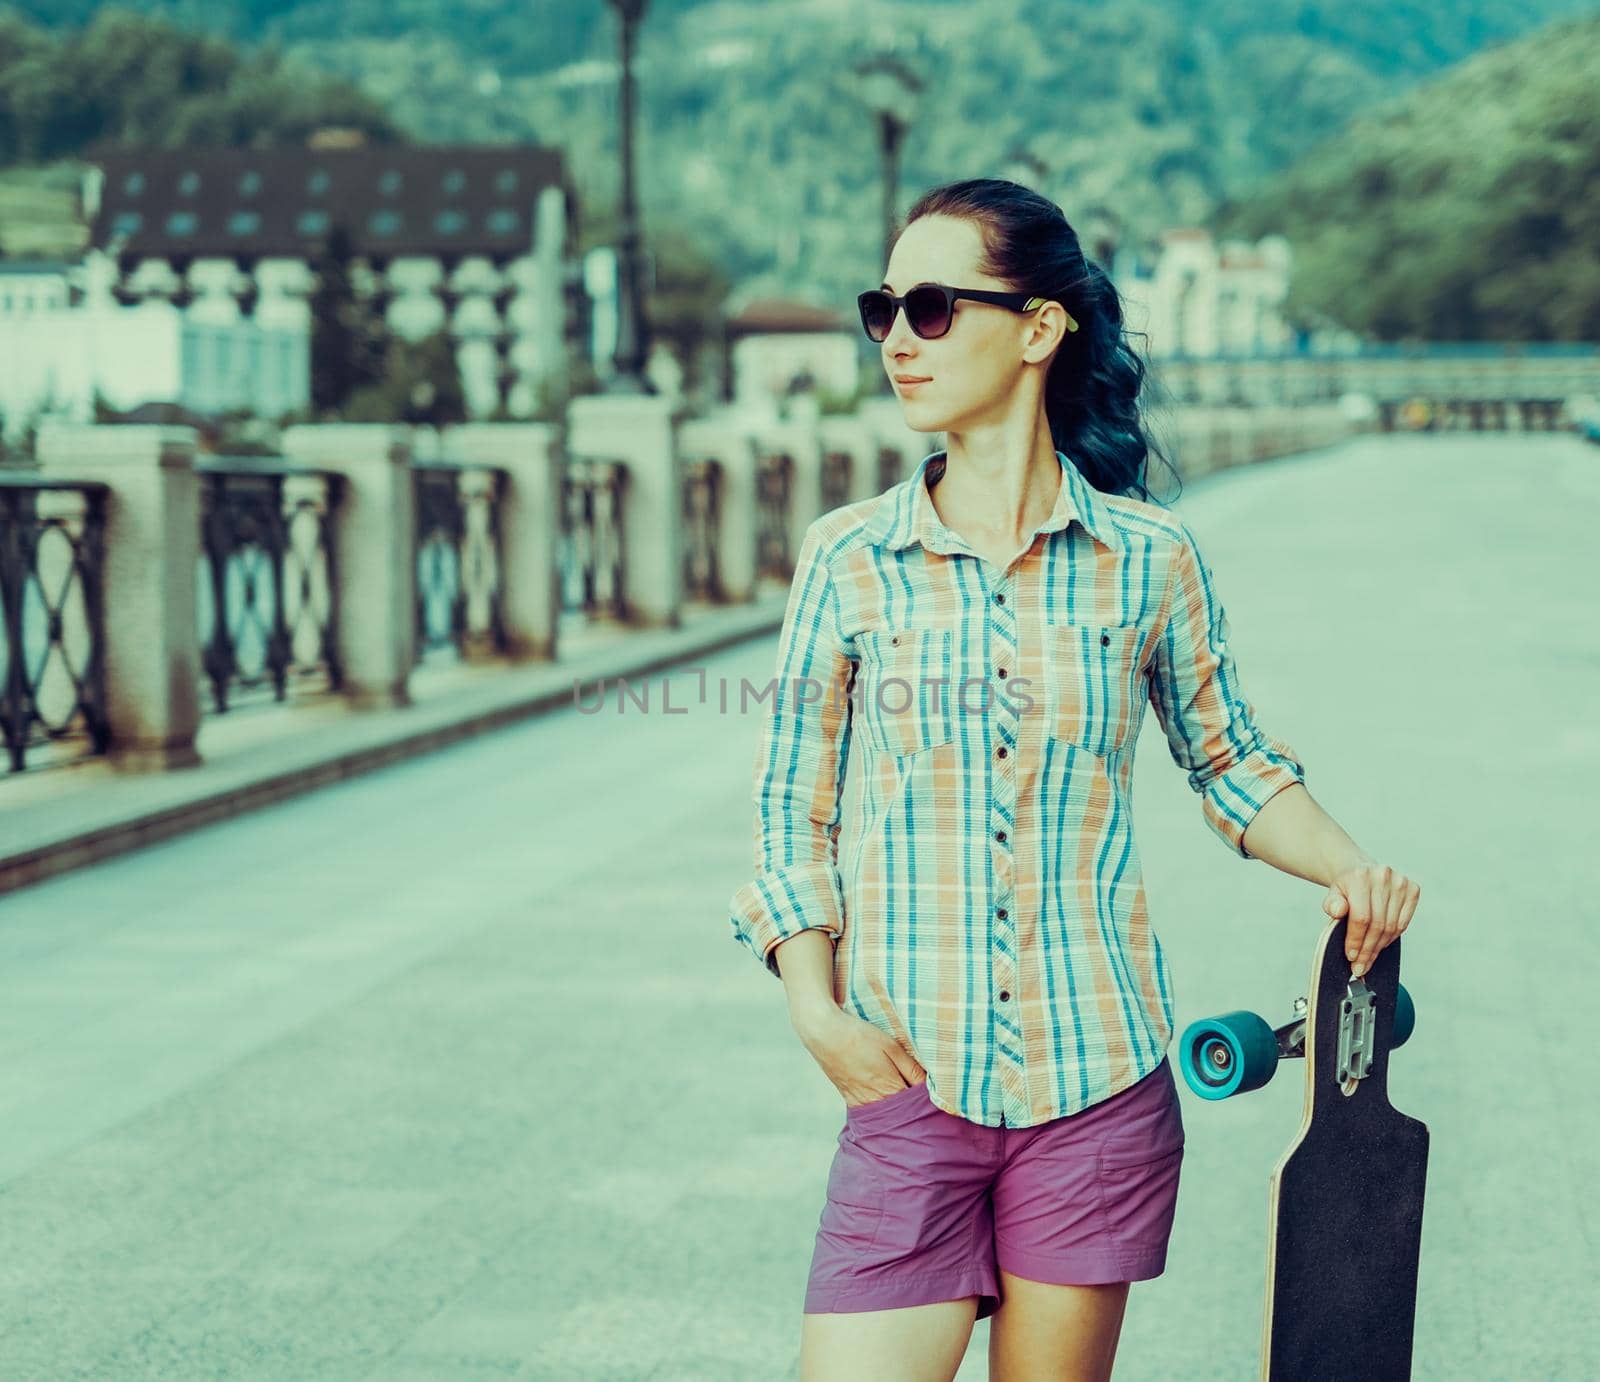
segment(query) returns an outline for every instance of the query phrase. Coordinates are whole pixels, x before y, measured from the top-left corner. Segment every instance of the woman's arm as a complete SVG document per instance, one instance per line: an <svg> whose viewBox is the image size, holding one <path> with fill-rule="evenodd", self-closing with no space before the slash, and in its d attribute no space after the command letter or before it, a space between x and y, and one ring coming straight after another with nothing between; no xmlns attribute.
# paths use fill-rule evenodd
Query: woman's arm
<svg viewBox="0 0 1600 1382"><path fill-rule="evenodd" d="M1166 737L1173 760L1187 771L1189 785L1198 795L1205 824L1237 855L1252 857L1244 842L1245 830L1268 801L1305 778L1304 768L1290 744L1265 732L1257 722L1254 706L1245 694L1229 641L1227 616L1215 589L1212 573L1187 526L1180 521L1181 540L1170 561L1166 621L1155 642L1148 668L1148 697Z"/></svg>
<svg viewBox="0 0 1600 1382"><path fill-rule="evenodd" d="M1273 795L1254 816L1244 835L1249 854L1287 873L1328 886L1323 908L1332 919L1347 916L1346 951L1356 977L1368 970L1376 954L1406 929L1415 911L1421 886L1394 868L1376 863L1320 806L1302 784L1294 784Z"/></svg>
<svg viewBox="0 0 1600 1382"><path fill-rule="evenodd" d="M817 997L820 950L807 949L803 975L791 985L778 966L777 947L806 930L817 929L837 940L843 929L843 901L837 861L841 798L851 735L851 709L847 693L852 665L839 633L838 602L820 531L814 522L802 541L780 637L769 714L754 765L754 876L730 898L728 915L733 934L789 989L799 986L814 1001Z"/></svg>
<svg viewBox="0 0 1600 1382"><path fill-rule="evenodd" d="M1347 955L1357 976L1369 969L1374 955L1407 928L1421 889L1403 874L1370 858L1325 812L1304 787L1305 771L1291 745L1261 730L1228 643L1228 620L1209 569L1188 526L1182 525L1182 542L1173 559L1169 616L1150 663L1150 697L1176 763L1188 770L1190 784L1201 796L1206 823L1243 858L1259 858L1285 872L1327 886L1323 908L1332 919L1348 915Z"/></svg>

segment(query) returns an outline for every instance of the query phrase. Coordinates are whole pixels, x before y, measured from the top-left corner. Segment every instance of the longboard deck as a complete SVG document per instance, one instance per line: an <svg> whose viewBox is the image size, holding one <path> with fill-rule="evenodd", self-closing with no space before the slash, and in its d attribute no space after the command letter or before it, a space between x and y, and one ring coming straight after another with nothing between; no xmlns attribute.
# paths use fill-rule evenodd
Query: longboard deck
<svg viewBox="0 0 1600 1382"><path fill-rule="evenodd" d="M1372 1070L1345 1095L1337 1071L1340 1021L1351 970L1343 951L1346 921L1331 921L1319 942L1307 996L1304 1110L1300 1132L1273 1170L1269 1186L1267 1290L1263 1329L1262 1376L1269 1382L1393 1382L1410 1376L1429 1134L1426 1125L1394 1109L1387 1096L1388 1057L1399 979L1401 940L1395 940L1378 953L1363 980L1374 995Z"/></svg>

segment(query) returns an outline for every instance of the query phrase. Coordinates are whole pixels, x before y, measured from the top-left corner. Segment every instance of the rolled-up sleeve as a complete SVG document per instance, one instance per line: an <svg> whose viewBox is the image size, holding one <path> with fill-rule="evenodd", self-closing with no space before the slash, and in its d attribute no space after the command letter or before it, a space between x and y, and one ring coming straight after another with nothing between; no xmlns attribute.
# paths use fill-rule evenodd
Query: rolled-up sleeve
<svg viewBox="0 0 1600 1382"><path fill-rule="evenodd" d="M783 941L810 927L824 929L836 939L842 934L843 905L837 859L841 800L851 733L849 686L853 665L839 635L839 603L819 530L813 523L802 541L781 631L770 705L754 767L754 878L740 887L729 901L729 918L735 937L749 947L775 977L781 978L774 950Z"/></svg>
<svg viewBox="0 0 1600 1382"><path fill-rule="evenodd" d="M1187 525L1182 525L1182 539L1171 561L1170 615L1153 651L1149 668L1149 696L1176 763L1187 770L1190 785L1199 794L1206 824L1241 857L1250 858L1242 839L1253 817L1276 792L1305 778L1304 768L1290 744L1265 732L1256 722L1254 707L1243 691L1236 662L1228 643L1228 619L1214 587L1213 575Z"/></svg>

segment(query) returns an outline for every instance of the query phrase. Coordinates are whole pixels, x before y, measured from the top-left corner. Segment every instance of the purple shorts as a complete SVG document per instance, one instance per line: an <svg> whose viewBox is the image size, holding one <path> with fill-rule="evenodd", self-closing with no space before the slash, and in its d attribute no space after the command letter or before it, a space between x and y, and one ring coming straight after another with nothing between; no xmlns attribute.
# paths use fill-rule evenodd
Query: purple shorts
<svg viewBox="0 0 1600 1382"><path fill-rule="evenodd" d="M1185 1134L1175 1081L1166 1058L1138 1083L1080 1112L1026 1128L983 1126L946 1111L930 1101L925 1080L847 1111L830 1174L805 1296L805 1313L853 1312L910 1306L978 1294L978 1320L993 1314L1001 1302L998 1267L1030 1280L1062 1284L1111 1283L1161 1275L1174 1216Z"/></svg>

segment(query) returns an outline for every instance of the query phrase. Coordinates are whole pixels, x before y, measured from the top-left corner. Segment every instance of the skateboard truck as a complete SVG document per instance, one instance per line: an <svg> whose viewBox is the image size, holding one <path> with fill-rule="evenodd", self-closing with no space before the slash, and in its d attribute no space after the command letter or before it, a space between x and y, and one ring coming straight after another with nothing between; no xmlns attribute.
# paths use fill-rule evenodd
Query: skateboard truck
<svg viewBox="0 0 1600 1382"><path fill-rule="evenodd" d="M1179 1065L1192 1092L1212 1101L1262 1087L1271 1077L1281 1059L1304 1058L1308 1000L1303 995L1294 1001L1294 1017L1275 1028L1254 1012L1238 1011L1196 1021L1186 1029L1179 1043ZM1337 1045L1337 1071L1341 1086L1366 1077L1372 1070L1375 1039L1376 995L1364 978L1349 978L1340 1005ZM1415 1019L1414 1003L1404 985L1397 986L1391 1048L1402 1046L1413 1030Z"/></svg>
<svg viewBox="0 0 1600 1382"><path fill-rule="evenodd" d="M1375 996L1362 979L1357 976L1349 981L1346 995L1341 1004L1337 1051L1338 1076L1341 1083L1364 1078L1372 1069L1374 1036Z"/></svg>

